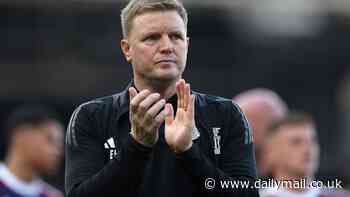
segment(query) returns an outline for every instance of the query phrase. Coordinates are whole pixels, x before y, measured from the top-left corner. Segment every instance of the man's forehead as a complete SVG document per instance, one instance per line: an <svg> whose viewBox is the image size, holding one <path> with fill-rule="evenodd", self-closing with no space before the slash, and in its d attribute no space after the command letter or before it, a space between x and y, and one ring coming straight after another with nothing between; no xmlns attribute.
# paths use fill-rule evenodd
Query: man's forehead
<svg viewBox="0 0 350 197"><path fill-rule="evenodd" d="M165 28L170 29L174 31L184 31L185 27L184 21L183 20L179 14L175 11L151 11L153 12L148 12L135 16L133 20L132 21L132 29L135 29L136 26L139 31L149 31L153 30L155 31L159 29L160 28Z"/></svg>
<svg viewBox="0 0 350 197"><path fill-rule="evenodd" d="M44 130L49 133L52 134L56 135L54 136L59 136L63 135L64 130L63 126L59 123L55 121L50 121L46 123L41 125L40 128L40 129Z"/></svg>
<svg viewBox="0 0 350 197"><path fill-rule="evenodd" d="M280 127L278 132L277 135L288 137L297 136L315 136L317 135L316 128L311 124L300 124L296 125L288 124Z"/></svg>

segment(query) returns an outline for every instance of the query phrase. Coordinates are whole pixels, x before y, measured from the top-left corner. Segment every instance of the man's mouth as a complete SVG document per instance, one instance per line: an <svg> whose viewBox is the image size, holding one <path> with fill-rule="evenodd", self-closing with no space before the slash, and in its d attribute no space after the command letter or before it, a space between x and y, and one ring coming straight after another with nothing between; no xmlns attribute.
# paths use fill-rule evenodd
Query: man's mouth
<svg viewBox="0 0 350 197"><path fill-rule="evenodd" d="M176 63L176 61L174 60L160 60L156 62L156 64L167 63Z"/></svg>

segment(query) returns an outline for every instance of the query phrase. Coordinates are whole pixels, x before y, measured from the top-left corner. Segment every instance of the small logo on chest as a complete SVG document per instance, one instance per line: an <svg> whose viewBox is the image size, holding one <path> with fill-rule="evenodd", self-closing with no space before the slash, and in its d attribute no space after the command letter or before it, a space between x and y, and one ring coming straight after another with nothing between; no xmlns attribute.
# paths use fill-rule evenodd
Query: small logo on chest
<svg viewBox="0 0 350 197"><path fill-rule="evenodd" d="M110 160L115 159L119 160L120 158L120 150L117 150L116 144L116 140L112 137L108 139L104 144L104 148L108 150L109 150L109 158Z"/></svg>
<svg viewBox="0 0 350 197"><path fill-rule="evenodd" d="M217 155L221 154L221 148L220 144L221 136L219 134L221 128L217 127L213 127L215 128L212 128L213 135L214 145L214 154Z"/></svg>

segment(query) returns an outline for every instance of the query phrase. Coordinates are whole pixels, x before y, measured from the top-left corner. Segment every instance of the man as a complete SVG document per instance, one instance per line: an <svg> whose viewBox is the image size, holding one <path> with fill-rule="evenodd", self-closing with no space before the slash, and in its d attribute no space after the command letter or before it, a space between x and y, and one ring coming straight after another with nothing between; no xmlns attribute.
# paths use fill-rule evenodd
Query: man
<svg viewBox="0 0 350 197"><path fill-rule="evenodd" d="M315 124L311 116L307 114L294 112L283 119L274 124L269 132L268 137L267 148L268 154L266 158L270 162L271 170L275 183L281 184L279 188L277 186L262 190L260 194L263 197L344 197L350 195L343 192L337 191L329 187L337 187L336 179L328 183L324 182L323 188L319 187L322 185L313 180L319 164L319 146L316 131ZM280 182L283 181L291 181L289 182Z"/></svg>
<svg viewBox="0 0 350 197"><path fill-rule="evenodd" d="M219 187L219 180L235 180L248 181L252 184L256 177L255 164L250 132L246 121L239 108L226 99L192 92L189 84L182 79L182 74L185 68L188 48L187 25L187 12L178 0L132 0L122 11L121 19L124 38L121 42L121 47L126 58L133 68L133 81L126 90L112 96L94 100L79 106L73 113L68 129L66 141L66 196L147 196L184 196L258 196L258 192L254 189L235 188L224 191ZM205 185L208 178L217 181L217 186Z"/></svg>
<svg viewBox="0 0 350 197"><path fill-rule="evenodd" d="M274 123L287 116L288 110L287 105L278 94L271 90L264 88L255 88L243 92L234 97L233 101L238 104L246 116L251 127L253 132L253 139L255 147L255 156L256 156L258 172L259 176L264 177L268 175L268 171L267 160L264 156L265 154L264 143L266 136L268 128Z"/></svg>
<svg viewBox="0 0 350 197"><path fill-rule="evenodd" d="M5 162L0 164L0 196L15 197L41 197L45 196L50 197L60 197L64 195L61 192L46 183L39 178L42 175L49 175L56 171L58 166L62 158L63 148L63 128L52 113L41 107L23 107L14 111L10 116L6 124L7 150Z"/></svg>

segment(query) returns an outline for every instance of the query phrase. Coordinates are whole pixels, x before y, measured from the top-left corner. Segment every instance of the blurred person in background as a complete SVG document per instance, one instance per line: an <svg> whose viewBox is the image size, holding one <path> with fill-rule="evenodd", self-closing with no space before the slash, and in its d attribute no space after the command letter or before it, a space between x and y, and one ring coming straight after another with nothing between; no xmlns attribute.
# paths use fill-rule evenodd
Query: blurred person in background
<svg viewBox="0 0 350 197"><path fill-rule="evenodd" d="M0 196L13 197L60 197L64 194L40 178L42 176L51 175L57 171L62 158L63 154L63 139L64 133L62 124L56 119L57 117L52 111L40 106L25 106L15 109L7 120L5 128L6 134L6 152L5 161L0 164Z"/></svg>
<svg viewBox="0 0 350 197"><path fill-rule="evenodd" d="M189 38L187 36L187 13L181 2L174 0L131 0L122 12L122 27L124 37L121 42L121 48L128 62L133 66L133 80L124 91L114 95L94 100L81 105L73 113L66 136L66 196L97 196L101 194L108 196L144 196L161 197L180 196L184 197L197 196L226 196L257 197L259 192L254 188L234 188L223 191L220 186L206 185L208 178L218 181L223 180L246 181L252 184L256 177L254 149L247 121L237 105L233 104L229 99L192 92L190 86L182 77L186 64Z"/></svg>
<svg viewBox="0 0 350 197"><path fill-rule="evenodd" d="M313 119L309 114L301 112L291 112L288 116L275 123L268 132L266 145L267 155L266 159L268 160L269 168L275 182L276 183L283 184L277 181L296 181L289 183L284 182L283 185L268 188L260 190L260 195L263 197L348 197L349 194L339 190L342 187L341 182L334 180L329 180L329 183L323 181L323 187L316 188L316 186L322 186L313 182L313 188L307 186L314 180L314 177L319 165L319 160L320 150L315 123ZM305 188L301 185L305 182ZM300 184L293 184L297 182Z"/></svg>
<svg viewBox="0 0 350 197"><path fill-rule="evenodd" d="M246 116L250 125L252 129L253 136L253 140L255 145L255 153L257 164L258 171L258 175L262 177L267 176L267 161L264 157L265 153L264 146L264 140L265 140L268 128L275 122L279 121L280 119L285 118L288 112L288 108L287 105L277 93L269 89L263 88L257 88L244 91L233 98L233 101L238 104Z"/></svg>
<svg viewBox="0 0 350 197"><path fill-rule="evenodd" d="M338 171L337 175L343 178L345 183L345 187L350 191L350 169L347 167L350 163L350 151L349 147L350 135L350 81L350 69L346 73L337 90L337 107L340 114L337 118L339 122L340 130L343 132L339 135L337 135L337 143L336 147L339 151L337 155L333 155L335 156L333 160L335 164L334 163L335 167Z"/></svg>

